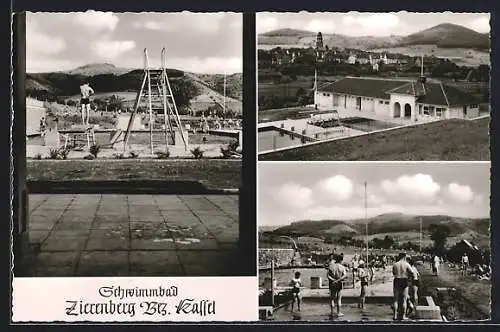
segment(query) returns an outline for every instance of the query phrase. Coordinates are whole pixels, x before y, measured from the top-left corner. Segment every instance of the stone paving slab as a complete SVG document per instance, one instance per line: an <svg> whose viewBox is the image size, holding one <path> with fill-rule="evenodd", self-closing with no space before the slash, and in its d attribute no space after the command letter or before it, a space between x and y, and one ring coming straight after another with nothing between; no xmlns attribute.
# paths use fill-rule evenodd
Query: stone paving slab
<svg viewBox="0 0 500 332"><path fill-rule="evenodd" d="M237 244L239 236L238 195L127 195L105 194L30 194L29 199L29 213L28 230L31 244L35 251L36 256L31 267L31 275L43 277L94 276L219 276L234 275L235 266L238 262L237 252Z"/></svg>

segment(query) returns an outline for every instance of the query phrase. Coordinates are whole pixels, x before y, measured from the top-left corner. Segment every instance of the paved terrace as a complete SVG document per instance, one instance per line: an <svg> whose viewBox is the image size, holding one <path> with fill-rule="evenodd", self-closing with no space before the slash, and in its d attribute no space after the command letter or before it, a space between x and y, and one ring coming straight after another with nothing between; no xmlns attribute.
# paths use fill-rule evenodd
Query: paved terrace
<svg viewBox="0 0 500 332"><path fill-rule="evenodd" d="M235 274L238 235L238 195L127 195L105 194L29 194L29 233L31 245L35 253L30 262L32 276L47 277L86 276L218 276Z"/></svg>

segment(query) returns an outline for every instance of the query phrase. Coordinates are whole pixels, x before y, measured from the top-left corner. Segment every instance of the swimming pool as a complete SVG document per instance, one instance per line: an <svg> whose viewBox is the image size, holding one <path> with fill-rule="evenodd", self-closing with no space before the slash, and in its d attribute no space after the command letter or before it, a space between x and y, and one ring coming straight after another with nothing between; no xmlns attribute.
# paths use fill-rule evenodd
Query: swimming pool
<svg viewBox="0 0 500 332"><path fill-rule="evenodd" d="M278 129L271 127L267 127L263 128L259 128L258 133L258 152L273 150L282 148L301 145L303 144L301 139L297 137L286 134L284 134Z"/></svg>
<svg viewBox="0 0 500 332"><path fill-rule="evenodd" d="M392 128L398 126L397 124L366 118L360 117L350 117L348 118L340 119L340 124L345 127L346 127L364 132L368 132L385 129ZM322 120L312 123L313 125L324 128L339 127L339 121L336 119L331 119L329 120Z"/></svg>

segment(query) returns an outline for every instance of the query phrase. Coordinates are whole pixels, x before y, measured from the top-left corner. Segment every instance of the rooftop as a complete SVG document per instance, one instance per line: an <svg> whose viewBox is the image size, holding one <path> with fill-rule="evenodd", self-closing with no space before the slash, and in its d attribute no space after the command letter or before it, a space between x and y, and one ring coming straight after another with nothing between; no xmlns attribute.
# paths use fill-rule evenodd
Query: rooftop
<svg viewBox="0 0 500 332"><path fill-rule="evenodd" d="M383 99L389 99L391 93L396 93L417 96L417 102L436 105L458 106L463 105L478 104L479 100L473 96L457 88L438 82L428 82L423 83L416 80L390 79L382 78L347 77L338 81L324 84L319 87L320 91L332 92Z"/></svg>

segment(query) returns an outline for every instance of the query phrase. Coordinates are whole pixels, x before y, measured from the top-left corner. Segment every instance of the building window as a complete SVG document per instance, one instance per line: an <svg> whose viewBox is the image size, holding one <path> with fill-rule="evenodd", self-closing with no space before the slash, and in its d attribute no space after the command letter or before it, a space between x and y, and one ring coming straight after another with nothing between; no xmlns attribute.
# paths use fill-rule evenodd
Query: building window
<svg viewBox="0 0 500 332"><path fill-rule="evenodd" d="M380 104L384 104L384 101L380 100L379 103Z"/></svg>
<svg viewBox="0 0 500 332"><path fill-rule="evenodd" d="M478 105L474 104L473 104L468 107L470 108L478 108Z"/></svg>
<svg viewBox="0 0 500 332"><path fill-rule="evenodd" d="M326 96L326 93L323 93L323 96Z"/></svg>
<svg viewBox="0 0 500 332"><path fill-rule="evenodd" d="M388 105L389 105L389 101L385 101L385 104Z"/></svg>
<svg viewBox="0 0 500 332"><path fill-rule="evenodd" d="M422 115L422 105L419 105L419 115Z"/></svg>
<svg viewBox="0 0 500 332"><path fill-rule="evenodd" d="M442 117L444 115L445 109L446 108L436 108L436 116L438 117Z"/></svg>
<svg viewBox="0 0 500 332"><path fill-rule="evenodd" d="M423 107L424 111L427 111L429 110L429 107L427 106L425 106ZM424 112L424 113L425 113L426 112Z"/></svg>

